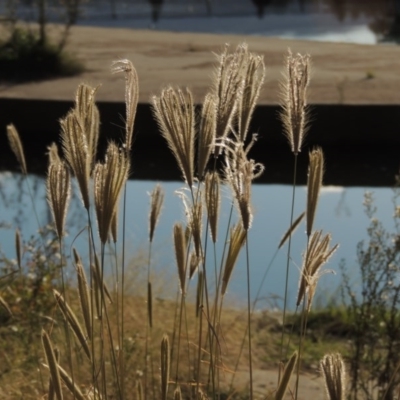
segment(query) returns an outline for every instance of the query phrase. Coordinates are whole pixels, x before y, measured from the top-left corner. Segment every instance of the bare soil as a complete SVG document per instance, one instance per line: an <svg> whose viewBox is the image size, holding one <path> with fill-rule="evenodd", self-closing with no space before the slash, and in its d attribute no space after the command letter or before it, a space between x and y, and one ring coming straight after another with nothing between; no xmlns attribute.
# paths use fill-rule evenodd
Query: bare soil
<svg viewBox="0 0 400 400"><path fill-rule="evenodd" d="M266 82L260 98L261 104L273 104L279 101L279 83L282 77L282 69L284 57L289 47L293 52L308 53L312 56L313 70L309 99L310 103L383 104L400 104L400 47L395 45L366 45L316 42L251 36L179 33L144 30L86 27L73 27L67 48L72 54L84 61L87 69L81 76L20 84L0 84L0 96L6 98L55 99L72 100L76 86L83 81L95 85L103 85L98 92L98 100L123 101L123 90L122 77L117 77L110 74L110 67L113 60L124 58L132 60L137 69L140 80L140 102L148 102L151 96L159 93L160 89L168 84L190 87L197 102L201 102L210 84L216 62L216 56L212 54L220 52L226 42L233 47L242 42L247 42L251 51L263 54L267 68ZM61 28L53 25L52 29L55 35L60 34Z"/></svg>

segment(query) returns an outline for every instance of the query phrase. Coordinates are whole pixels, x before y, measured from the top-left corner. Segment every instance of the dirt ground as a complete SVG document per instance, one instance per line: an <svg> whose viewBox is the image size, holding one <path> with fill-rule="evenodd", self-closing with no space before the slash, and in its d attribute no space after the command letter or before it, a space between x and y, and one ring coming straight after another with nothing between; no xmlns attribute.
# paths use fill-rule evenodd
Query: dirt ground
<svg viewBox="0 0 400 400"><path fill-rule="evenodd" d="M148 102L152 95L158 94L161 88L169 84L190 87L194 94L195 102L201 102L210 84L216 62L216 56L212 53L219 53L226 42L233 47L242 42L247 42L251 51L263 54L267 69L266 82L260 98L260 103L267 104L277 103L279 99L279 83L282 78L283 59L289 47L293 52L308 53L312 56L313 72L310 87L309 103L386 104L400 104L400 47L393 45L368 45L329 43L271 38L253 36L177 33L148 30L139 30L87 27L73 27L67 49L85 62L87 70L81 76L15 85L0 84L0 97L11 98L21 98L72 99L77 84L84 81L93 85L103 85L98 92L98 100L123 101L124 91L122 77L110 75L110 67L113 60L124 58L132 60L137 69L140 80L140 102ZM59 34L61 27L53 26L54 34Z"/></svg>

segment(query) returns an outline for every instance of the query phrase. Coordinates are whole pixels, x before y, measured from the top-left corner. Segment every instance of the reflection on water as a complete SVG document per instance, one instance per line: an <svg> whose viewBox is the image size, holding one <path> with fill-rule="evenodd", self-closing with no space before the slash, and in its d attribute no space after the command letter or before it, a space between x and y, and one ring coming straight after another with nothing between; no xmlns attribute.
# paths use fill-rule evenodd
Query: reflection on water
<svg viewBox="0 0 400 400"><path fill-rule="evenodd" d="M378 211L378 217L388 229L393 229L393 194L391 189L324 187L321 197L314 227L332 233L332 244L339 243L340 247L326 268L339 271L338 265L341 259L345 259L347 267L354 268L352 273L357 287L356 243L366 238L366 228L369 222L363 211L363 197L366 190L373 191ZM254 294L268 264L275 252L281 237L289 224L292 187L283 185L253 185L254 222L249 235L250 258L252 287ZM31 235L37 235L37 225L28 191L19 174L4 173L0 175L1 193L0 221L11 227L1 229L1 248L9 258L15 258L14 241L14 228L18 226L21 230L24 241L28 241ZM183 186L178 182L162 183L166 193L164 206L154 240L155 260L154 268L159 271L163 270L174 276L176 271L172 243L172 225L184 217L183 207L175 192ZM148 194L156 184L152 181L129 181L127 193L127 211L126 215L128 252L130 257L141 250L147 251L149 198ZM287 250L284 246L277 255L264 286L258 307L263 307L280 304L279 297L283 292ZM87 257L86 240L85 234L76 235L86 226L86 217L79 198L75 198L69 211L68 226L69 235L66 239L67 254L71 253L72 242L82 255ZM289 301L294 304L297 289L298 271L301 265L301 257L306 241L304 223L298 229L292 241L292 252ZM49 221L49 215L45 198L44 178L30 176L30 183L40 223L46 225ZM228 292L230 300L244 301L246 295L244 253L235 268ZM336 291L341 279L341 275L327 274L322 277L319 284L319 297L321 302L329 301L331 296L340 296ZM217 256L221 257L223 238L230 212L229 193L225 187L222 196L221 218L219 228L220 241L217 250ZM305 209L306 192L304 187L298 187L296 193L295 217ZM208 266L213 265L211 258L206 260ZM211 271L210 276L214 275L212 266Z"/></svg>
<svg viewBox="0 0 400 400"><path fill-rule="evenodd" d="M115 27L144 28L150 27L165 30L181 31L270 35L285 37L296 37L314 40L355 42L360 43L373 43L377 41L398 41L400 37L400 0L246 0L138 0L134 1L120 0L87 0L79 6L77 24ZM0 14L11 15L25 20L38 21L38 3L30 0L15 2L13 7L7 9L5 4L0 4ZM68 12L66 8L55 1L49 1L47 9L47 21L63 21L62 16ZM371 35L376 39L360 39L361 32Z"/></svg>

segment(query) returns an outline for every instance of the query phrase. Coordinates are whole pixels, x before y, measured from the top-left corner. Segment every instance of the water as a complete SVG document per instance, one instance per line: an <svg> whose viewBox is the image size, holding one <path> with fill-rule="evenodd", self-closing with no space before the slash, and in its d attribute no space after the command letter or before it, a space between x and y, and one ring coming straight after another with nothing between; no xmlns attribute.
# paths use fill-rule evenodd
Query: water
<svg viewBox="0 0 400 400"><path fill-rule="evenodd" d="M370 222L364 213L362 204L365 191L373 191L378 211L377 216L389 230L393 227L393 193L390 188L344 187L325 187L322 192L314 227L332 233L332 244L340 243L340 247L325 269L335 271L321 277L316 297L323 304L333 299L340 300L337 289L341 281L339 262L343 258L353 277L356 292L358 283L357 276L356 246L359 241L366 238L366 228ZM251 278L253 298L269 262L273 256L283 234L289 226L292 191L291 186L281 185L253 185L254 220L249 235ZM37 236L37 225L27 187L18 174L0 173L1 194L0 220L13 228L8 229L4 228L0 230L1 249L10 258L15 258L14 239L14 229L17 225L21 230L24 242L28 240L32 235ZM184 220L184 213L181 201L175 192L184 188L181 182L162 183L166 195L160 222L155 234L154 245L154 270L157 276L167 276L169 288L177 278L172 241L173 223ZM139 252L147 255L148 241L148 229L149 193L157 182L149 181L129 181L127 188L127 210L126 215L128 259ZM258 308L281 306L280 298L283 293L287 248L283 247L279 252L271 268L262 290ZM86 215L77 197L72 203L69 214L69 221L73 221L73 225L68 227L69 235L66 240L67 254L71 254L72 242L84 258L87 257L86 239L85 234L76 235L86 226ZM292 260L290 264L289 301L293 308L297 292L298 271L301 265L301 256L306 243L305 226L303 222L296 232L292 242ZM246 275L244 251L243 250L233 273L227 294L229 301L241 303L246 300ZM31 176L30 181L41 225L49 222L49 213L45 199L44 178ZM222 198L219 240L217 251L218 260L222 252L222 245L230 212L230 194L228 188L224 188ZM305 209L306 193L305 187L297 187L296 194L295 217ZM212 258L207 259L209 276L213 276ZM233 220L237 221L237 215L235 211Z"/></svg>
<svg viewBox="0 0 400 400"><path fill-rule="evenodd" d="M81 25L118 28L147 29L148 28L178 32L196 32L224 34L251 35L296 39L313 40L329 42L342 42L366 44L376 44L390 26L389 16L393 16L388 7L377 8L380 12L371 13L367 6L357 3L357 18L354 18L354 12L349 10L354 6L349 2L348 8L343 15L333 14L329 4L323 1L317 3L305 1L302 13L298 1L290 1L282 7L278 3L265 7L263 17L259 18L256 14L256 8L251 1L240 1L212 0L212 15L207 14L206 1L166 1L161 9L158 22L153 22L151 18L151 7L147 1L128 2L119 0L109 1L102 1L96 0L96 4L90 1L81 6L77 24ZM37 8L20 4L16 10L16 16L20 19L29 21L37 19ZM47 13L48 22L63 22L62 14L66 12L56 4L49 2ZM0 14L8 15L5 6L0 5ZM374 27L375 32L370 28Z"/></svg>

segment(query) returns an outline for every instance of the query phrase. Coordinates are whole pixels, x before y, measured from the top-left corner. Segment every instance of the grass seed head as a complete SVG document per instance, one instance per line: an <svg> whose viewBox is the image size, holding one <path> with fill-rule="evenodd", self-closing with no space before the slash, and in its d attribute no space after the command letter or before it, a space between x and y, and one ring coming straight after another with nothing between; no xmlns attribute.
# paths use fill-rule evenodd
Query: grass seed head
<svg viewBox="0 0 400 400"><path fill-rule="evenodd" d="M126 59L123 59L113 62L112 67L112 73L125 73L125 94L126 116L126 122L125 147L127 151L131 150L133 139L133 134L134 122L136 114L139 97L139 81L136 69L134 67L131 61Z"/></svg>
<svg viewBox="0 0 400 400"><path fill-rule="evenodd" d="M185 93L179 89L176 92L171 86L162 91L160 97L154 96L152 100L154 113L162 134L175 157L184 178L189 187L192 187L194 178L194 152L195 130L195 120L193 100L191 92L187 88Z"/></svg>
<svg viewBox="0 0 400 400"><path fill-rule="evenodd" d="M315 147L309 154L309 164L307 186L307 197L306 220L306 231L308 238L311 234L312 230L317 208L320 190L322 186L323 177L324 169L324 157L322 149L319 147Z"/></svg>
<svg viewBox="0 0 400 400"><path fill-rule="evenodd" d="M151 201L150 202L149 228L149 239L151 243L153 240L155 229L157 225L161 211L164 199L164 191L161 185L157 184L151 193L150 196Z"/></svg>
<svg viewBox="0 0 400 400"><path fill-rule="evenodd" d="M53 158L54 161L49 164L46 183L47 189L47 197L55 224L58 237L60 240L63 236L65 221L71 193L70 175L69 171L64 162L63 162L56 158Z"/></svg>
<svg viewBox="0 0 400 400"><path fill-rule="evenodd" d="M100 239L104 245L107 241L110 231L113 217L116 212L118 203L122 189L129 175L129 161L126 153L119 150L116 144L110 142L108 146L104 163L97 163L95 167L94 178L94 192L96 213Z"/></svg>
<svg viewBox="0 0 400 400"><path fill-rule="evenodd" d="M27 176L27 169L24 151L20 137L17 130L13 124L11 124L7 126L7 136L10 147L16 157L21 169L22 173Z"/></svg>
<svg viewBox="0 0 400 400"><path fill-rule="evenodd" d="M284 132L288 139L291 147L291 151L296 155L301 151L303 140L307 130L307 117L308 113L307 102L307 88L309 84L310 76L310 56L297 54L295 57L289 49L286 61L286 67L285 80L282 86L282 106L281 119L283 124Z"/></svg>
<svg viewBox="0 0 400 400"><path fill-rule="evenodd" d="M212 239L215 244L217 240L218 224L220 206L220 179L218 173L214 172L215 173L207 173L205 177L205 201L210 229Z"/></svg>
<svg viewBox="0 0 400 400"><path fill-rule="evenodd" d="M329 400L346 400L346 371L343 359L339 353L335 353L333 354L326 354L323 358L320 363L321 369L324 377L326 390Z"/></svg>
<svg viewBox="0 0 400 400"><path fill-rule="evenodd" d="M205 98L203 103L201 117L200 128L198 138L197 165L197 175L199 180L202 181L204 176L205 170L211 154L214 152L216 132L216 123L217 125L216 116L216 104L215 95L208 93Z"/></svg>
<svg viewBox="0 0 400 400"><path fill-rule="evenodd" d="M226 259L223 275L222 282L221 293L223 296L226 292L229 281L238 257L240 250L245 243L247 232L240 223L235 226L231 228L230 237L228 252Z"/></svg>
<svg viewBox="0 0 400 400"><path fill-rule="evenodd" d="M81 119L75 111L70 111L65 118L60 121L61 127L61 139L65 157L67 162L77 179L84 206L86 210L89 210L90 205L89 186L90 174L92 159L83 121Z"/></svg>

